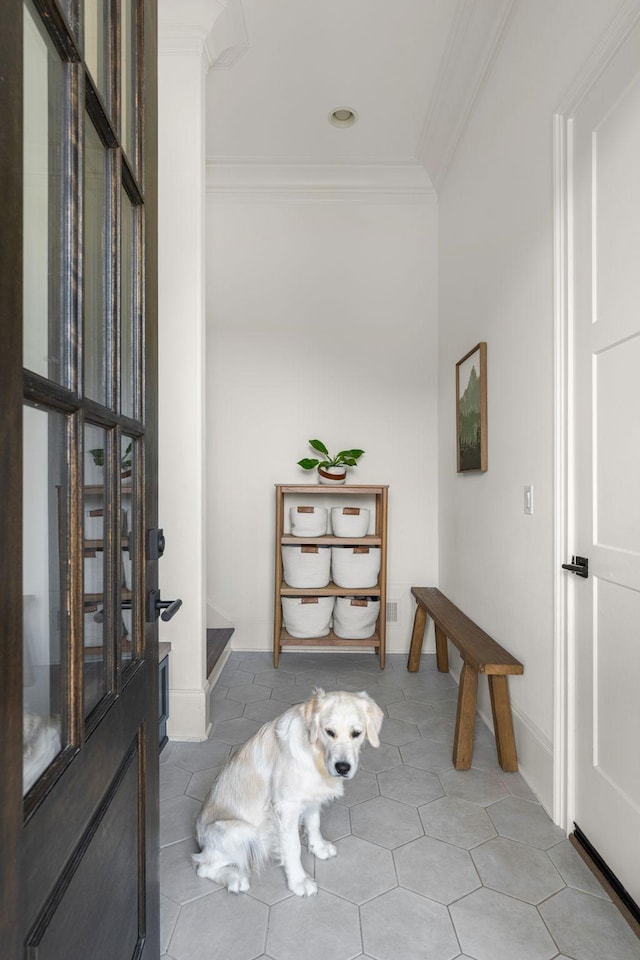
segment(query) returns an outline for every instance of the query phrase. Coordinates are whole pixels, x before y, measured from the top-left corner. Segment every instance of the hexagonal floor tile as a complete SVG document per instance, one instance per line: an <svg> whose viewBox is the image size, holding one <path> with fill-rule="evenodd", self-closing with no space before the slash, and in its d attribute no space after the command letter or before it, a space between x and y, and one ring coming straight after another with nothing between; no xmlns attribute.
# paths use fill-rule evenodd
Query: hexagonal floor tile
<svg viewBox="0 0 640 960"><path fill-rule="evenodd" d="M535 907L485 888L481 888L450 906L449 910L463 951L480 960L550 960L556 956L557 948Z"/></svg>
<svg viewBox="0 0 640 960"><path fill-rule="evenodd" d="M498 833L511 839L545 850L565 839L565 834L562 829L554 825L540 804L531 802L514 797L509 797L488 807L487 811Z"/></svg>
<svg viewBox="0 0 640 960"><path fill-rule="evenodd" d="M359 769L355 777L344 784L344 795L336 800L335 802L348 806L351 806L372 798L379 796L380 792L376 775L366 770Z"/></svg>
<svg viewBox="0 0 640 960"><path fill-rule="evenodd" d="M440 781L436 775L410 766L404 765L378 774L378 779L381 795L400 800L405 803L419 806L444 795Z"/></svg>
<svg viewBox="0 0 640 960"><path fill-rule="evenodd" d="M337 842L338 856L326 861L316 861L316 879L322 888L356 904L360 904L379 895L397 885L391 852L357 837L350 836Z"/></svg>
<svg viewBox="0 0 640 960"><path fill-rule="evenodd" d="M216 699L212 698L210 704L210 719L212 723L235 718L242 716L244 708L244 704L240 702L224 698Z"/></svg>
<svg viewBox="0 0 640 960"><path fill-rule="evenodd" d="M444 716L434 713L433 717L418 724L418 730L423 738L439 742L448 746L450 754L452 751L455 733L455 710L452 716L444 715Z"/></svg>
<svg viewBox="0 0 640 960"><path fill-rule="evenodd" d="M475 803L485 807L498 801L507 796L507 791L497 774L471 768L463 771L456 770L440 773L440 780L447 795L452 796Z"/></svg>
<svg viewBox="0 0 640 960"><path fill-rule="evenodd" d="M453 769L451 745L431 740L421 739L400 747L400 753L404 763L430 772L437 773Z"/></svg>
<svg viewBox="0 0 640 960"><path fill-rule="evenodd" d="M430 720L435 716L429 704L411 699L406 700L390 704L388 707L389 716L396 719L415 724Z"/></svg>
<svg viewBox="0 0 640 960"><path fill-rule="evenodd" d="M636 960L640 955L639 940L613 904L572 889L564 889L540 906L539 910L561 950L577 960L602 960L606 957L618 960Z"/></svg>
<svg viewBox="0 0 640 960"><path fill-rule="evenodd" d="M368 743L363 746L360 757L360 768L375 773L400 765L402 762L398 748L382 742L378 748L374 748Z"/></svg>
<svg viewBox="0 0 640 960"><path fill-rule="evenodd" d="M347 806L331 802L321 810L321 831L324 838L332 842L347 836L351 833L351 828L349 810Z"/></svg>
<svg viewBox="0 0 640 960"><path fill-rule="evenodd" d="M287 708L285 703L271 699L263 699L252 703L246 704L242 716L260 723L268 722L280 716Z"/></svg>
<svg viewBox="0 0 640 960"><path fill-rule="evenodd" d="M224 765L218 765L218 766L199 771L192 775L185 792L189 796L202 802L206 799L216 778Z"/></svg>
<svg viewBox="0 0 640 960"><path fill-rule="evenodd" d="M396 864L400 885L431 899L447 905L478 888L481 884L469 853L461 848L430 837L422 837L394 851L393 857Z"/></svg>
<svg viewBox="0 0 640 960"><path fill-rule="evenodd" d="M162 846L190 838L194 835L194 821L201 808L201 803L187 796L178 796L160 802L160 822L159 826L160 844Z"/></svg>
<svg viewBox="0 0 640 960"><path fill-rule="evenodd" d="M539 903L564 887L564 883L548 856L544 851L501 837L496 837L475 848L471 855L484 885L490 888L533 904Z"/></svg>
<svg viewBox="0 0 640 960"><path fill-rule="evenodd" d="M399 802L385 797L378 797L351 808L352 834L391 849L423 835L420 819L415 809Z"/></svg>
<svg viewBox="0 0 640 960"><path fill-rule="evenodd" d="M466 801L444 796L419 809L421 820L426 834L464 848L469 849L496 835L496 831L484 808Z"/></svg>
<svg viewBox="0 0 640 960"><path fill-rule="evenodd" d="M250 683L236 686L232 686L227 695L226 699L238 701L245 704L269 698L270 694L271 688Z"/></svg>
<svg viewBox="0 0 640 960"><path fill-rule="evenodd" d="M159 799L163 800L184 794L191 777L190 772L173 764L165 764L160 766L159 783Z"/></svg>
<svg viewBox="0 0 640 960"><path fill-rule="evenodd" d="M247 740L260 728L261 724L243 717L220 722L215 724L213 730L213 735L215 739L229 745L236 745L244 743Z"/></svg>
<svg viewBox="0 0 640 960"><path fill-rule="evenodd" d="M318 895L307 898L294 896L274 905L271 911L266 949L266 953L281 960L300 960L302 951L305 960L348 960L362 951L357 907L338 898L328 892L321 890ZM218 954L227 960L227 954L221 949Z"/></svg>
<svg viewBox="0 0 640 960"><path fill-rule="evenodd" d="M229 757L229 745L213 738L201 742L175 742L171 744L173 748L171 762L193 773L221 764Z"/></svg>
<svg viewBox="0 0 640 960"><path fill-rule="evenodd" d="M581 891L606 900L610 899L607 893L567 838L559 844L547 850L547 854L567 885Z"/></svg>
<svg viewBox="0 0 640 960"><path fill-rule="evenodd" d="M269 907L246 895L233 896L223 889L182 907L168 946L168 953L176 960L210 960L215 944L215 953L226 960L251 960L264 952L268 921Z"/></svg>
<svg viewBox="0 0 640 960"><path fill-rule="evenodd" d="M379 960L415 960L419 956L433 960L451 960L459 955L459 948L446 907L426 899L408 890L397 888L363 905L360 909L362 924L364 951ZM416 931L419 935L420 953L416 952Z"/></svg>
<svg viewBox="0 0 640 960"><path fill-rule="evenodd" d="M391 718L386 718L383 723L381 734L381 738L384 742L398 747L416 740L420 740L420 734L418 730L417 725L400 720Z"/></svg>
<svg viewBox="0 0 640 960"><path fill-rule="evenodd" d="M220 889L220 885L209 880L198 877L191 860L191 855L199 850L198 844L193 837L161 848L159 860L160 870L160 885L161 893L175 902L181 905L209 894Z"/></svg>

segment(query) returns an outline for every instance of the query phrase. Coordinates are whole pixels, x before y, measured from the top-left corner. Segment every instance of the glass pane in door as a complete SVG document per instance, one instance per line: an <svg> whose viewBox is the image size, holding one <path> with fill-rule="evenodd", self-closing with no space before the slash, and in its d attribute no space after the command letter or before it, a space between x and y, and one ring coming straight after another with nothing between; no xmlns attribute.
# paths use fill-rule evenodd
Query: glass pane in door
<svg viewBox="0 0 640 960"><path fill-rule="evenodd" d="M106 348L107 326L106 320L109 238L107 214L108 202L108 177L109 163L108 153L90 119L87 115L85 119L84 200L84 342L84 359L85 395L105 405L107 401L106 388Z"/></svg>
<svg viewBox="0 0 640 960"><path fill-rule="evenodd" d="M38 17L28 2L24 9L24 103L23 168L24 176L23 241L24 367L56 383L63 383L66 373L64 368L62 343L64 304L62 276L64 207L63 182L65 148L63 138L63 97L65 89L64 68Z"/></svg>
<svg viewBox="0 0 640 960"><path fill-rule="evenodd" d="M123 670L136 656L136 616L135 603L137 599L137 592L135 588L135 565L138 541L138 531L134 508L133 484L135 445L132 437L122 435L121 441L120 478L121 508L120 524L121 542L120 601L122 613L120 630L121 634L121 663Z"/></svg>
<svg viewBox="0 0 640 960"><path fill-rule="evenodd" d="M84 59L96 87L107 102L107 84L106 41L105 0L84 0Z"/></svg>
<svg viewBox="0 0 640 960"><path fill-rule="evenodd" d="M67 648L66 569L65 543L68 520L67 509L65 419L62 414L25 406L23 419L24 433L23 478L23 695L23 792L27 792L56 757L65 741L65 707L68 682Z"/></svg>
<svg viewBox="0 0 640 960"><path fill-rule="evenodd" d="M107 431L93 424L85 424L84 493L83 526L84 530L83 639L84 685L84 713L85 719L109 690L107 636L108 624L110 619L108 605L108 572L105 560L105 546L107 534L107 482Z"/></svg>
<svg viewBox="0 0 640 960"><path fill-rule="evenodd" d="M121 0L121 70L120 83L121 111L120 126L122 147L134 169L136 165L136 158L134 154L136 115L135 107L136 97L136 60L137 56L136 45L136 22L137 0Z"/></svg>
<svg viewBox="0 0 640 960"><path fill-rule="evenodd" d="M136 417L135 401L136 373L137 368L136 351L139 341L136 332L137 325L134 321L137 316L137 297L135 241L136 233L136 210L124 189L121 190L121 292L120 309L121 323L120 340L121 362L121 412L132 419Z"/></svg>

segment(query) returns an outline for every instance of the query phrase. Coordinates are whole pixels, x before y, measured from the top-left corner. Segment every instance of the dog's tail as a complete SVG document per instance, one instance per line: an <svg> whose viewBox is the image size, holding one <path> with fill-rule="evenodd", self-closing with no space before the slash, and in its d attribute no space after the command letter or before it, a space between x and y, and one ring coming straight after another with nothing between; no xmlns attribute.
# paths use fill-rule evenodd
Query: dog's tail
<svg viewBox="0 0 640 960"><path fill-rule="evenodd" d="M202 851L192 855L192 860L195 865L214 865L218 867L233 865L243 874L258 872L268 862L271 852L269 836L246 821L240 820L217 820L204 825L198 824L197 839Z"/></svg>

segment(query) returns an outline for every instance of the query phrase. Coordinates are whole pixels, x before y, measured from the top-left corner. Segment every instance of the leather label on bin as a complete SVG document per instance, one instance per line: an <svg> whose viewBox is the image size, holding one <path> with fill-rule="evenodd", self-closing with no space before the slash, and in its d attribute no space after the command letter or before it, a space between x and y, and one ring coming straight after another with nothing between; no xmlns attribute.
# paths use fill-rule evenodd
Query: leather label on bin
<svg viewBox="0 0 640 960"><path fill-rule="evenodd" d="M342 511L343 515L352 515L359 516L360 512L360 508L354 507L344 507Z"/></svg>
<svg viewBox="0 0 640 960"><path fill-rule="evenodd" d="M316 509L312 506L298 506L297 508L297 512L300 513L314 513L314 509Z"/></svg>
<svg viewBox="0 0 640 960"><path fill-rule="evenodd" d="M369 552L369 547L363 546L355 546L353 549L353 553L356 554L368 554Z"/></svg>
<svg viewBox="0 0 640 960"><path fill-rule="evenodd" d="M307 545L301 547L301 553L306 554L317 554L319 550L318 545Z"/></svg>
<svg viewBox="0 0 640 960"><path fill-rule="evenodd" d="M368 606L368 602L367 600L357 599L352 599L351 602L351 606L366 607Z"/></svg>
<svg viewBox="0 0 640 960"><path fill-rule="evenodd" d="M301 599L301 603L304 604L317 604L318 602L318 598L316 597L302 597Z"/></svg>

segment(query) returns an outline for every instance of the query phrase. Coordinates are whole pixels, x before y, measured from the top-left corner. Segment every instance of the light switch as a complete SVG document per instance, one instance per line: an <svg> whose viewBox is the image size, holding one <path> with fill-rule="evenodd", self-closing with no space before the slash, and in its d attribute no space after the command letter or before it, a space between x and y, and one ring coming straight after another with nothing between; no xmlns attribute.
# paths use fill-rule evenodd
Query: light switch
<svg viewBox="0 0 640 960"><path fill-rule="evenodd" d="M534 511L533 504L533 487L530 485L526 485L524 488L524 513L528 515L533 515Z"/></svg>

